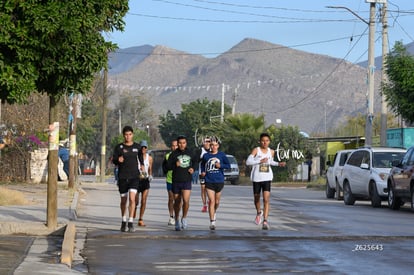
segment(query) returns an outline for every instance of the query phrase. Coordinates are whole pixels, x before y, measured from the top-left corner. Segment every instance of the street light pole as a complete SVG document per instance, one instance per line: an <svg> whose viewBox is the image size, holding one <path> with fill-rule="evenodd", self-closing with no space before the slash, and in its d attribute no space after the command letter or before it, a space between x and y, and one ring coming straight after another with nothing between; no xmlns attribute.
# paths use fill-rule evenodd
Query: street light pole
<svg viewBox="0 0 414 275"><path fill-rule="evenodd" d="M382 3L386 0L366 0L366 2L370 3L370 16L369 21L367 21L351 10L349 8L341 6L327 6L327 8L345 9L350 12L358 18L369 26L369 32L368 55L368 60L367 77L368 82L367 105L367 112L365 130L365 146L372 146L372 138L374 111L374 83L375 65L374 60L375 44L375 10L377 2Z"/></svg>

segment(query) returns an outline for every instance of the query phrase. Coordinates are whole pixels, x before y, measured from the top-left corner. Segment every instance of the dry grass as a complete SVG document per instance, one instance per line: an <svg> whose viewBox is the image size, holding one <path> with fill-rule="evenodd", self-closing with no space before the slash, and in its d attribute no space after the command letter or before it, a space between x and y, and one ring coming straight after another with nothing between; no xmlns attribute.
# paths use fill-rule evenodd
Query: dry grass
<svg viewBox="0 0 414 275"><path fill-rule="evenodd" d="M19 191L9 189L0 186L0 206L11 205L23 205L28 203L23 193Z"/></svg>

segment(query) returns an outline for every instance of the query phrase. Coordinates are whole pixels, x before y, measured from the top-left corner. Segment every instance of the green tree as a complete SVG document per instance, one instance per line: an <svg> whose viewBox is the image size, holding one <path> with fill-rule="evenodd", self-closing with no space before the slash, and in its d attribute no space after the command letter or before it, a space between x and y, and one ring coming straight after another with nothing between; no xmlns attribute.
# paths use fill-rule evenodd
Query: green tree
<svg viewBox="0 0 414 275"><path fill-rule="evenodd" d="M317 154L317 146L302 134L297 126L286 126L276 127L275 125L271 125L265 130L271 135L271 142L270 147L276 150L275 159L278 161L286 161L286 168L278 167L273 168L276 173L275 181L284 181L292 179L297 170L297 166L305 160L310 159Z"/></svg>
<svg viewBox="0 0 414 275"><path fill-rule="evenodd" d="M195 133L199 136L207 135L212 133L205 131L205 126L209 126L212 120L220 120L221 108L221 101L210 101L206 99L201 100L197 98L197 100L188 104L182 104L182 109L181 113L174 115L169 109L166 114L160 117L159 132L166 145L169 146L170 142L179 135L183 135L187 137L188 145L189 148L196 148ZM225 105L225 114L230 113L231 109L229 106Z"/></svg>
<svg viewBox="0 0 414 275"><path fill-rule="evenodd" d="M413 106L414 98L414 57L408 53L402 42L396 42L391 52L387 56L385 69L388 76L388 80L386 83L382 83L382 92L385 96L388 104L395 113L402 116L402 118L411 123L414 123L414 104Z"/></svg>
<svg viewBox="0 0 414 275"><path fill-rule="evenodd" d="M362 114L357 115L352 117L346 117L346 121L331 131L331 136L364 136L365 126L366 120L366 116ZM373 132L374 136L380 134L380 114L376 114L374 117L373 126ZM393 128L398 127L396 117L390 113L387 117L387 124L388 128Z"/></svg>
<svg viewBox="0 0 414 275"><path fill-rule="evenodd" d="M128 9L128 0L105 0L83 1L79 0L65 1L54 0L48 1L33 1L5 0L0 3L0 21L2 25L0 32L0 98L10 102L24 102L30 94L36 91L47 94L49 98L49 125L53 125L57 120L59 111L57 105L62 96L73 92L83 94L89 92L95 74L107 66L108 52L115 49L115 44L106 41L101 33L116 30L122 30L124 26L123 17ZM57 167L58 157L56 144L51 142L48 161L48 186L47 221L48 227L53 228L57 227Z"/></svg>
<svg viewBox="0 0 414 275"><path fill-rule="evenodd" d="M119 112L121 112L121 127L128 125L134 128L134 141L139 142L146 139L150 146L152 140L155 140L156 135L155 131L151 131L152 127L157 124L156 117L151 107L149 99L144 95L137 92L131 92L131 94L139 94L135 96L124 96L120 98L119 102L110 112L108 116L108 135L107 140L111 140L111 147L108 149L112 150L115 145L123 141L122 133L119 132L119 118L120 120ZM146 129L148 125L149 129ZM149 137L147 131L149 131Z"/></svg>
<svg viewBox="0 0 414 275"><path fill-rule="evenodd" d="M270 147L276 150L279 148L279 155L275 154L275 160L286 161L287 163L287 168L278 167L272 168L276 173L275 180L278 181L291 179L295 172L298 164L303 161L306 155L316 154L316 146L310 143L309 140L302 135L297 127L289 126L276 127L275 125L270 125L269 127L265 127L263 115L256 117L253 114L245 114L230 115L226 116L224 123L217 122L206 127L203 131L212 132L221 138L222 143L221 150L227 153L234 155L238 161L241 169L247 176L251 169L245 166L245 161L253 148L259 146L259 137L261 133L266 132L271 136L271 142Z"/></svg>
<svg viewBox="0 0 414 275"><path fill-rule="evenodd" d="M252 148L258 145L258 140L259 136L265 129L263 116L256 117L253 115L244 113L242 114L230 115L226 116L224 122L217 121L205 127L203 131L211 133L218 136L222 140L221 150L229 154L233 154L241 165L251 151Z"/></svg>

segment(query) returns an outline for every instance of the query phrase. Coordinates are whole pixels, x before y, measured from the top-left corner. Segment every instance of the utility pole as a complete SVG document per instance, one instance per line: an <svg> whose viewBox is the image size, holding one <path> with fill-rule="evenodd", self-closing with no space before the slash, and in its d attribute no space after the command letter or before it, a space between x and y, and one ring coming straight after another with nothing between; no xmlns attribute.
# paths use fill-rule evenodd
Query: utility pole
<svg viewBox="0 0 414 275"><path fill-rule="evenodd" d="M107 92L107 76L108 72L106 68L105 68L104 72L104 76L102 86L102 132L101 149L101 153L100 174L100 182L105 182L106 160L106 146L107 124Z"/></svg>
<svg viewBox="0 0 414 275"><path fill-rule="evenodd" d="M220 122L223 123L224 121L224 101L225 89L225 85L226 84L222 83L222 92L221 107L221 111Z"/></svg>
<svg viewBox="0 0 414 275"><path fill-rule="evenodd" d="M386 60L388 52L388 30L387 5L387 1L385 0L382 6L382 63L382 83L387 83L388 79L385 68L386 64ZM385 96L382 93L381 100L381 120L380 143L381 146L387 146L387 118L388 108Z"/></svg>
<svg viewBox="0 0 414 275"><path fill-rule="evenodd" d="M370 16L368 22L353 11L346 7L338 6L326 6L329 8L346 9L365 23L369 25L369 32L368 55L368 59L367 78L368 82L367 105L367 109L365 131L365 146L372 146L372 139L374 112L374 83L375 65L374 61L375 47L375 15L376 3L383 3L387 0L366 0L366 3L370 3Z"/></svg>
<svg viewBox="0 0 414 275"><path fill-rule="evenodd" d="M368 107L366 120L365 135L365 146L372 146L372 137L374 113L374 77L375 71L374 54L375 48L374 50L375 40L375 18L376 0L365 0L370 3L370 7L369 30L369 36L368 59L368 66L367 70L368 76L368 90L367 103Z"/></svg>
<svg viewBox="0 0 414 275"><path fill-rule="evenodd" d="M236 87L234 91L233 99L232 108L232 115L236 114L235 113L236 107L236 103L238 91L238 87Z"/></svg>
<svg viewBox="0 0 414 275"><path fill-rule="evenodd" d="M118 122L119 134L122 134L122 113L120 109L118 111Z"/></svg>

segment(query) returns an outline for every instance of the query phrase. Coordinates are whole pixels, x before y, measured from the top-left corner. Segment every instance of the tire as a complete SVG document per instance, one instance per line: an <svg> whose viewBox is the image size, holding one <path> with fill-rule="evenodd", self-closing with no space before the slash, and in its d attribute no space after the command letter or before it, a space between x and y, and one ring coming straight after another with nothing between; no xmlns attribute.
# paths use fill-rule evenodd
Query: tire
<svg viewBox="0 0 414 275"><path fill-rule="evenodd" d="M344 204L347 205L354 205L355 203L355 199L353 195L348 181L345 181L343 185L343 194Z"/></svg>
<svg viewBox="0 0 414 275"><path fill-rule="evenodd" d="M231 185L238 185L239 184L239 180L232 180L230 181Z"/></svg>
<svg viewBox="0 0 414 275"><path fill-rule="evenodd" d="M330 187L329 184L328 180L326 180L326 198L330 198L328 199L334 198L335 193L335 189Z"/></svg>
<svg viewBox="0 0 414 275"><path fill-rule="evenodd" d="M392 186L390 185L389 184L388 191L388 204L389 208L393 210L397 210L400 209L401 205L401 199L395 196L395 194Z"/></svg>
<svg viewBox="0 0 414 275"><path fill-rule="evenodd" d="M372 207L376 208L381 207L381 198L378 194L377 187L375 182L371 182L370 185L370 191L371 203Z"/></svg>
<svg viewBox="0 0 414 275"><path fill-rule="evenodd" d="M343 196L341 196L341 191L342 191L339 185L339 183L337 179L336 180L336 184L335 199L338 200L342 200L343 198Z"/></svg>
<svg viewBox="0 0 414 275"><path fill-rule="evenodd" d="M411 190L411 210L413 210L414 212L414 189L412 185Z"/></svg>

